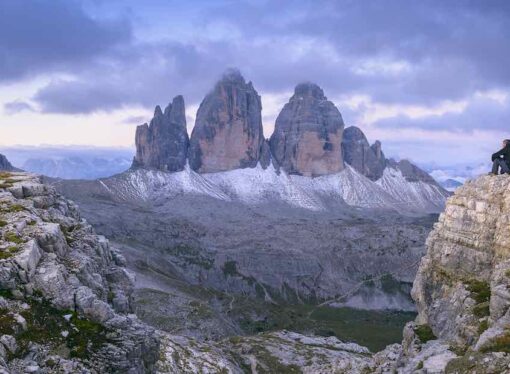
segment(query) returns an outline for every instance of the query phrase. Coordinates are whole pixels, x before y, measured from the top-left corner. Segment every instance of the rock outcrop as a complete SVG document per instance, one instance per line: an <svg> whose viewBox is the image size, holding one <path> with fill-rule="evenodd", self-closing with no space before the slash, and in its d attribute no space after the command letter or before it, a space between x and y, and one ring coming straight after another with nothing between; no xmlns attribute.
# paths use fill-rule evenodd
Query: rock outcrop
<svg viewBox="0 0 510 374"><path fill-rule="evenodd" d="M290 174L297 174L305 176L318 176L336 173L344 169L342 153L342 136L344 124L341 114L332 102L327 100L322 89L314 83L303 83L296 86L294 94L282 110L277 118L274 132L270 139L270 145L273 156L283 170Z"/></svg>
<svg viewBox="0 0 510 374"><path fill-rule="evenodd" d="M14 168L10 162L8 160L5 155L1 154L0 155L0 171L16 171L19 169Z"/></svg>
<svg viewBox="0 0 510 374"><path fill-rule="evenodd" d="M507 373L510 369L510 259L510 176L485 176L469 182L457 189L455 195L449 199L446 208L427 241L428 252L421 262L411 293L419 312L416 322L410 323L404 331L404 340L402 346L392 346L378 355L383 358L381 368L395 369L403 373L410 373L420 368L426 373Z"/></svg>
<svg viewBox="0 0 510 374"><path fill-rule="evenodd" d="M133 167L141 167L155 169L172 172L183 170L186 163L189 141L186 125L185 110L184 100L182 96L177 96L173 100L165 109L164 113L159 106L156 106L153 119L150 122L150 126L146 123L137 127L135 140L136 148L136 154L133 161Z"/></svg>
<svg viewBox="0 0 510 374"><path fill-rule="evenodd" d="M363 132L358 127L352 126L347 128L346 128L343 134L343 140L342 145L343 149L344 161L360 173L374 181L382 177L387 162L381 148L381 143L377 140L371 147Z"/></svg>
<svg viewBox="0 0 510 374"><path fill-rule="evenodd" d="M131 298L133 278L125 268L123 256L111 247L104 237L96 235L90 225L80 217L76 205L57 194L52 187L42 184L39 178L31 174L1 172L0 177L0 373L92 373L115 372L144 373L152 371L158 358L159 341L154 336L154 330L141 322L132 315Z"/></svg>
<svg viewBox="0 0 510 374"><path fill-rule="evenodd" d="M261 116L261 102L260 97L251 82L246 83L239 71L230 69L215 86L212 92L205 97L198 110L195 125L191 136L189 154L190 165L193 170L203 173L220 172L239 168L252 167L256 166L259 161L264 140Z"/></svg>

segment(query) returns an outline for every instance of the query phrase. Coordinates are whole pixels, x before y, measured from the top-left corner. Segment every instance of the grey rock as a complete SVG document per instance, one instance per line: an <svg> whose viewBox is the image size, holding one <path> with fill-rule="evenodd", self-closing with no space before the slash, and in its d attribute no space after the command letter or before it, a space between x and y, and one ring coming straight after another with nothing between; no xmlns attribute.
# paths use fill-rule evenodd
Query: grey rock
<svg viewBox="0 0 510 374"><path fill-rule="evenodd" d="M344 167L342 153L342 136L344 124L341 114L332 102L327 100L322 89L314 83L303 83L296 86L294 94L278 115L275 125L275 129L270 139L271 150L274 157L283 170L290 174L297 174L307 176L317 176L335 173L341 171Z"/></svg>
<svg viewBox="0 0 510 374"><path fill-rule="evenodd" d="M136 148L136 154L133 161L133 167L139 167L150 168L173 172L182 170L186 163L186 158L188 150L189 140L187 132L184 101L182 96L177 96L173 100L165 109L164 113L158 105L155 109L154 116L149 125L145 124L137 127L135 140Z"/></svg>
<svg viewBox="0 0 510 374"><path fill-rule="evenodd" d="M16 353L17 349L17 344L16 340L13 336L9 335L2 335L0 338L0 342L5 348L8 351L12 354Z"/></svg>
<svg viewBox="0 0 510 374"><path fill-rule="evenodd" d="M352 126L345 129L342 144L344 155L344 161L356 170L370 179L375 181L382 177L386 164L386 160L381 148L381 143L377 140L371 147L363 132L358 127Z"/></svg>
<svg viewBox="0 0 510 374"><path fill-rule="evenodd" d="M189 162L192 169L202 173L216 172L248 167L255 167L259 161L264 138L261 117L261 102L260 97L251 82L247 83L238 70L229 70L215 86L212 92L205 97L198 110L195 125L191 135L189 153Z"/></svg>
<svg viewBox="0 0 510 374"><path fill-rule="evenodd" d="M0 155L0 171L18 171L20 170L16 168L12 166L12 165L8 160L5 155L1 154Z"/></svg>
<svg viewBox="0 0 510 374"><path fill-rule="evenodd" d="M430 184L436 185L440 187L438 183L427 173L412 163L408 160L404 159L397 162L393 159L387 160L387 165L400 171L408 182L417 182L421 181Z"/></svg>

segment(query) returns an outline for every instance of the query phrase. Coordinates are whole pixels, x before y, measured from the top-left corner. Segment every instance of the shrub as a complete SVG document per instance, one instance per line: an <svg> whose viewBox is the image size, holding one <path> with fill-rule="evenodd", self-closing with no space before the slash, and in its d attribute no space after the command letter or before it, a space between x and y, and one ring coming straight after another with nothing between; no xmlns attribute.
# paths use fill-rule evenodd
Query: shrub
<svg viewBox="0 0 510 374"><path fill-rule="evenodd" d="M419 325L414 328L414 331L419 340L423 343L425 343L428 341L437 339L433 332L430 326L426 324L423 325Z"/></svg>

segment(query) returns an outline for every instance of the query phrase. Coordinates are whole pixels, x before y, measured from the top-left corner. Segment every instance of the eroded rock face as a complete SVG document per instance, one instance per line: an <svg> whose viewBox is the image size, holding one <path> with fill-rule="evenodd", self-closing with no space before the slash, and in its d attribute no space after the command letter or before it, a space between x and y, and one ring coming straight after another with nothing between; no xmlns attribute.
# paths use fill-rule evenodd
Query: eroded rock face
<svg viewBox="0 0 510 374"><path fill-rule="evenodd" d="M191 136L189 154L190 165L193 170L203 173L217 172L248 167L255 167L259 160L264 139L261 118L261 102L260 97L251 82L247 83L238 71L232 70L227 72L215 86L212 92L205 97L198 110L195 126Z"/></svg>
<svg viewBox="0 0 510 374"><path fill-rule="evenodd" d="M140 167L156 169L170 172L183 170L185 165L189 142L186 126L185 109L184 101L182 96L177 96L173 100L165 109L164 113L158 105L155 109L154 116L149 125L145 124L137 127L135 140L136 148L136 154L133 161L133 167Z"/></svg>
<svg viewBox="0 0 510 374"><path fill-rule="evenodd" d="M356 170L370 179L375 181L381 177L386 166L386 160L381 148L381 143L377 140L371 147L363 132L358 127L352 126L347 128L346 128L343 134L343 140L342 144L344 157L344 161Z"/></svg>
<svg viewBox="0 0 510 374"><path fill-rule="evenodd" d="M276 121L275 130L270 140L270 145L272 153L278 163L287 173L308 176L317 176L335 173L344 169L342 153L342 135L344 127L344 123L340 113L332 102L328 101L320 87L312 83L304 83L296 86L294 94L281 111Z"/></svg>
<svg viewBox="0 0 510 374"><path fill-rule="evenodd" d="M415 323L407 324L402 345L392 354L388 348L377 355L385 358L379 362L380 368L393 369L403 373L412 372L419 366L428 372L449 373L499 373L508 372L510 361L508 351L510 336L510 176L482 176L458 188L454 196L449 198L444 212L427 240L428 253L423 257L413 286L412 295L419 313Z"/></svg>
<svg viewBox="0 0 510 374"><path fill-rule="evenodd" d="M115 372L144 373L152 371L158 358L159 341L154 335L154 330L132 316L131 295L134 286L132 276L125 268L123 256L116 250L112 248L104 237L96 235L91 226L81 218L76 205L57 194L54 188L41 183L40 178L32 174L12 172L5 172L0 175L0 293L0 372L75 373L92 373ZM3 355L7 348L9 355Z"/></svg>
<svg viewBox="0 0 510 374"><path fill-rule="evenodd" d="M3 154L0 154L0 170L5 171L9 171L18 170L12 166L12 165L8 160Z"/></svg>

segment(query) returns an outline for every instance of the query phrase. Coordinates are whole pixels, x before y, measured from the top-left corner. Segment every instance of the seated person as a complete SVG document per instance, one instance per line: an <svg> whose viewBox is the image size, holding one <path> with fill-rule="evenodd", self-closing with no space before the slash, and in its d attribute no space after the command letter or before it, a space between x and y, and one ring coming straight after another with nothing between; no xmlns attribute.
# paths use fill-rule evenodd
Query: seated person
<svg viewBox="0 0 510 374"><path fill-rule="evenodd" d="M501 170L501 174L510 174L510 139L503 140L503 148L497 152L492 155L493 166L491 174L496 176Z"/></svg>

